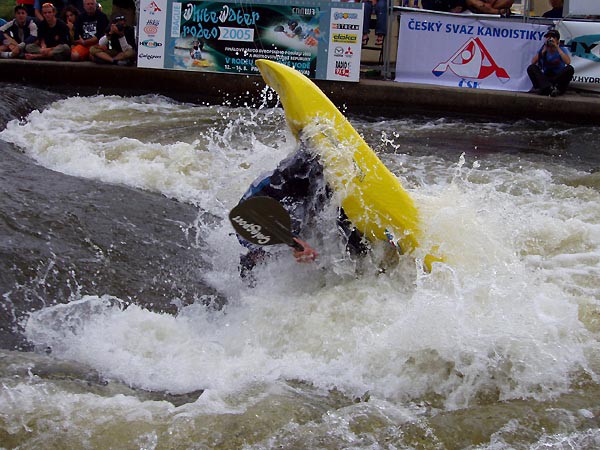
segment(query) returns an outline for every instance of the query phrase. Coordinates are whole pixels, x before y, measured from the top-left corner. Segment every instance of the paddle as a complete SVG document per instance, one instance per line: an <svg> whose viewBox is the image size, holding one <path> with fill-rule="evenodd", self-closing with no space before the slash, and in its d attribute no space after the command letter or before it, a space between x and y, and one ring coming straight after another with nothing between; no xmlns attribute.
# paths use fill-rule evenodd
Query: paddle
<svg viewBox="0 0 600 450"><path fill-rule="evenodd" d="M245 239L253 244L264 245L286 244L300 251L304 251L304 247L295 241L291 229L291 219L288 212L285 209L278 201L270 197L262 196L250 197L250 198L234 207L229 214L229 218L236 232Z"/></svg>

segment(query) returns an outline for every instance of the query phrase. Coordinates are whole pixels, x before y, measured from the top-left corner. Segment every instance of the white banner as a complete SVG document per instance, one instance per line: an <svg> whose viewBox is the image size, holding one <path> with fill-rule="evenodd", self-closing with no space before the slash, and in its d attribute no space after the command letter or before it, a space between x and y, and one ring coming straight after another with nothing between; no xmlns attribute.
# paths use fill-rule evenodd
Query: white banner
<svg viewBox="0 0 600 450"><path fill-rule="evenodd" d="M575 74L571 86L588 90L600 91L600 23L586 22L560 21L557 27L566 46L571 51L571 64L575 70Z"/></svg>
<svg viewBox="0 0 600 450"><path fill-rule="evenodd" d="M332 80L353 81L358 82L360 75L360 64L362 39L363 9L351 10L332 7L330 21L330 38L327 65L327 79Z"/></svg>
<svg viewBox="0 0 600 450"><path fill-rule="evenodd" d="M474 88L516 91L529 91L532 86L526 70L533 56L542 44L547 25L507 22L499 20L482 20L472 17L411 13L403 13L401 17L396 72L396 81L432 84L468 88Z"/></svg>
<svg viewBox="0 0 600 450"><path fill-rule="evenodd" d="M571 16L600 15L600 1L596 0L565 0L563 9L564 13L564 17Z"/></svg>
<svg viewBox="0 0 600 450"><path fill-rule="evenodd" d="M138 63L138 67L149 68L162 68L164 63L165 36L167 24L166 25L167 0L141 0L140 6L139 23L138 30L139 34Z"/></svg>

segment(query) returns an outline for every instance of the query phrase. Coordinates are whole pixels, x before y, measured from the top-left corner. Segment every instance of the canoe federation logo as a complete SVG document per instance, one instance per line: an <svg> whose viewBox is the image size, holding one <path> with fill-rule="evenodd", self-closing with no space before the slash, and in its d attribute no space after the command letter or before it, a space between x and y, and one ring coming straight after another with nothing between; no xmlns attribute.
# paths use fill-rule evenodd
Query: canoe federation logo
<svg viewBox="0 0 600 450"><path fill-rule="evenodd" d="M151 2L147 4L143 11L151 15L156 15L154 14L159 13L162 11L155 1L151 1Z"/></svg>
<svg viewBox="0 0 600 450"><path fill-rule="evenodd" d="M502 83L509 81L510 77L504 68L499 66L481 40L478 38L471 38L445 61L438 64L431 72L438 78L449 70L459 77L477 80L482 80L494 74L495 74Z"/></svg>

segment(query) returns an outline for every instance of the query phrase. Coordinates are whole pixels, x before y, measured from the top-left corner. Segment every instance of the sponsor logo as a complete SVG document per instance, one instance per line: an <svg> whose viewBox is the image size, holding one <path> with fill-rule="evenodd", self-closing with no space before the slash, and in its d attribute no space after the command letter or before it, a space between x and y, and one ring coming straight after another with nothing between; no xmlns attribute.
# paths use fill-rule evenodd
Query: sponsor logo
<svg viewBox="0 0 600 450"><path fill-rule="evenodd" d="M162 56L160 55L155 55L143 53L140 53L138 58L150 60L158 59L162 59Z"/></svg>
<svg viewBox="0 0 600 450"><path fill-rule="evenodd" d="M311 16L315 16L317 14L317 10L316 8L304 7L292 7L292 12L297 15Z"/></svg>
<svg viewBox="0 0 600 450"><path fill-rule="evenodd" d="M162 11L160 7L157 5L155 1L151 1L144 9L144 12L146 12L151 15L153 15Z"/></svg>
<svg viewBox="0 0 600 450"><path fill-rule="evenodd" d="M141 45L149 48L153 48L160 47L163 45L161 42L157 42L151 39L147 40L145 40L141 42Z"/></svg>
<svg viewBox="0 0 600 450"><path fill-rule="evenodd" d="M148 25L144 27L144 33L148 35L153 35L157 34L158 31L158 27L154 25Z"/></svg>
<svg viewBox="0 0 600 450"><path fill-rule="evenodd" d="M345 30L359 30L360 26L356 24L333 23L332 25L332 29Z"/></svg>
<svg viewBox="0 0 600 450"><path fill-rule="evenodd" d="M334 74L338 76L344 77L346 78L350 77L350 69L340 68L335 68Z"/></svg>
<svg viewBox="0 0 600 450"><path fill-rule="evenodd" d="M349 46L345 48L341 46L336 46L334 49L334 57L339 58L351 58L355 54L354 53L351 47Z"/></svg>
<svg viewBox="0 0 600 450"><path fill-rule="evenodd" d="M600 62L600 34L591 35L577 36L567 43L567 47L571 50L572 56L576 56L582 58L595 62Z"/></svg>
<svg viewBox="0 0 600 450"><path fill-rule="evenodd" d="M482 80L494 74L504 83L511 79L506 70L501 67L497 64L488 50L479 38L470 38L467 42L457 49L447 60L436 65L432 72L436 77L440 77L449 70L462 79L460 83L460 87L479 87L479 83L468 82L463 79L469 79Z"/></svg>
<svg viewBox="0 0 600 450"><path fill-rule="evenodd" d="M335 75L347 78L350 77L351 69L351 62L347 61L336 61L335 64L334 73Z"/></svg>
<svg viewBox="0 0 600 450"><path fill-rule="evenodd" d="M358 19L358 15L357 13L343 12L337 12L335 13L334 14L334 19L337 20L354 20Z"/></svg>
<svg viewBox="0 0 600 450"><path fill-rule="evenodd" d="M354 34L340 33L336 33L332 35L332 42L337 43L354 43L358 42L358 35Z"/></svg>
<svg viewBox="0 0 600 450"><path fill-rule="evenodd" d="M238 215L238 216L231 218L232 222L237 223L243 229L249 233L255 239L258 244L264 245L270 242L271 238L269 235L262 233L262 228L260 225L252 223L247 221L243 218Z"/></svg>

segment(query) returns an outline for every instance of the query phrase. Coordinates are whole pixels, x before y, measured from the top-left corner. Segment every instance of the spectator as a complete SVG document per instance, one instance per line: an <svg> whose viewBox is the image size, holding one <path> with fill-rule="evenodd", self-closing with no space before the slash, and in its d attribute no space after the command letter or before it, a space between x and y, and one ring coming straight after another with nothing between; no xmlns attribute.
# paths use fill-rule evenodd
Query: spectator
<svg viewBox="0 0 600 450"><path fill-rule="evenodd" d="M510 8L514 2L514 0L423 0L421 2L423 9L427 9L437 11L460 13L468 10L475 13L490 14L498 14L504 16L510 16Z"/></svg>
<svg viewBox="0 0 600 450"><path fill-rule="evenodd" d="M36 43L27 45L25 59L53 59L59 61L69 60L70 54L70 48L68 44L68 26L60 19L56 19L56 7L51 3L44 3L42 6L42 13L44 20L38 25L38 38L39 44Z"/></svg>
<svg viewBox="0 0 600 450"><path fill-rule="evenodd" d="M71 61L86 61L89 57L89 51L91 47L97 45L100 39L104 34L109 25L108 17L98 9L96 0L83 0L84 12L77 17L75 24L75 36L74 44L71 50Z"/></svg>
<svg viewBox="0 0 600 450"><path fill-rule="evenodd" d="M136 11L135 0L113 0L112 7L111 20L114 20L116 17L125 16L126 21L126 25L131 27L136 25L135 20L136 15Z"/></svg>
<svg viewBox="0 0 600 450"><path fill-rule="evenodd" d="M42 0L34 0L34 5L35 17L38 22L38 23L44 20L41 10L41 6ZM49 2L53 4L57 10L57 14L61 13L65 5L65 3L61 0L49 0Z"/></svg>
<svg viewBox="0 0 600 450"><path fill-rule="evenodd" d="M0 27L0 57L5 58L12 58L24 56L26 45L34 43L38 37L38 28L34 20L27 15L27 10L24 5L17 5L14 9L14 19Z"/></svg>
<svg viewBox="0 0 600 450"><path fill-rule="evenodd" d="M376 40L375 45L380 46L382 45L387 31L387 8L388 10L387 0L364 0L364 12L363 31L362 44L367 46L369 39L369 35L372 11L374 7L376 18L376 23L375 28Z"/></svg>
<svg viewBox="0 0 600 450"><path fill-rule="evenodd" d="M35 0L21 0L16 3L25 7L27 12L27 16L31 17L35 17L35 9L34 4L35 6Z"/></svg>
<svg viewBox="0 0 600 450"><path fill-rule="evenodd" d="M96 62L123 65L133 64L136 53L135 48L135 33L133 27L127 26L125 16L118 16L112 22L108 29L106 34L100 39L98 44L90 49L90 59Z"/></svg>
<svg viewBox="0 0 600 450"><path fill-rule="evenodd" d="M69 41L70 45L73 45L75 38L75 24L76 20L80 13L76 7L70 4L65 7L62 14L61 18L67 25L69 28L69 36L70 40Z"/></svg>
<svg viewBox="0 0 600 450"><path fill-rule="evenodd" d="M560 45L560 35L557 30L551 29L545 35L545 41L543 45L532 60L532 64L528 67L527 71L533 85L534 91L542 95L549 95L553 97L563 94L566 90L574 74L574 69L570 64L571 60L569 52L567 48Z"/></svg>
<svg viewBox="0 0 600 450"><path fill-rule="evenodd" d="M562 18L563 16L563 8L564 0L549 0L549 2L552 8L551 10L547 11L543 14L543 17L550 18Z"/></svg>

